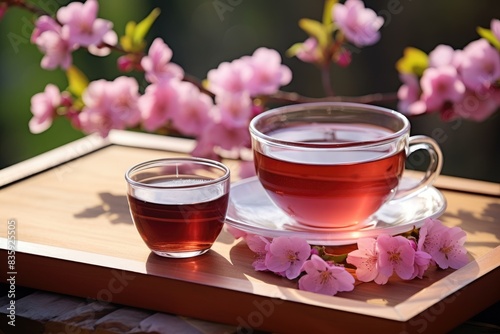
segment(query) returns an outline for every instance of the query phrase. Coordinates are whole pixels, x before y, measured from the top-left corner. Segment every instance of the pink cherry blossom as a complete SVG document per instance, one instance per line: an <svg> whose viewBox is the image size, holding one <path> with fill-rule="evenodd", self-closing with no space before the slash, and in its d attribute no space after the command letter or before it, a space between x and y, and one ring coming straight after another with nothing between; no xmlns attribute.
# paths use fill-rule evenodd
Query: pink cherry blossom
<svg viewBox="0 0 500 334"><path fill-rule="evenodd" d="M463 98L465 91L465 87L458 75L456 68L449 66L445 66L437 68L427 68L424 72L420 82L422 90L422 98L426 105L428 111L438 111L448 102L454 103L459 101Z"/></svg>
<svg viewBox="0 0 500 334"><path fill-rule="evenodd" d="M374 280L378 284L385 284L388 280L389 277L380 274L378 260L379 254L376 245L376 239L372 238L359 238L357 244L358 249L349 253L347 257L346 262L355 266L357 279L363 282L369 282Z"/></svg>
<svg viewBox="0 0 500 334"><path fill-rule="evenodd" d="M342 67L346 67L350 64L352 60L352 56L351 51L348 50L344 48L341 48L335 55L334 59L336 63L337 64Z"/></svg>
<svg viewBox="0 0 500 334"><path fill-rule="evenodd" d="M126 77L118 77L113 81L99 80L91 82L83 94L82 98L85 106L79 116L80 126L85 133L99 132L103 137L107 136L111 129L123 129L129 126L136 126L140 120L140 113L137 103L139 97L138 90L138 84L135 79Z"/></svg>
<svg viewBox="0 0 500 334"><path fill-rule="evenodd" d="M479 122L484 121L493 114L494 114L500 104L500 90L493 87L484 92L475 92L467 89L462 100L454 104L451 114L447 115L449 119L460 117L460 118L473 120Z"/></svg>
<svg viewBox="0 0 500 334"><path fill-rule="evenodd" d="M309 257L311 253L311 248L307 242L304 239L296 237L278 237L273 239L271 243L268 246L265 262L266 267L271 271L277 273L282 273L289 279L293 279L299 276L303 264Z"/></svg>
<svg viewBox="0 0 500 334"><path fill-rule="evenodd" d="M230 62L223 62L215 69L210 70L207 74L208 87L213 93L217 95L233 93L241 93L244 91L248 91L248 84L253 74L253 70L247 61L241 59L237 59Z"/></svg>
<svg viewBox="0 0 500 334"><path fill-rule="evenodd" d="M281 64L281 55L275 50L262 47L254 51L251 57L242 57L243 60L247 61L252 69L252 75L248 83L248 90L251 96L256 96L262 94L272 94L276 92L280 86L286 85L291 82L292 72L287 66Z"/></svg>
<svg viewBox="0 0 500 334"><path fill-rule="evenodd" d="M243 147L250 147L250 137L247 125L239 127L228 127L220 122L216 122L207 124L204 131L199 139L208 147L219 147L225 150L229 151L235 149L239 149Z"/></svg>
<svg viewBox="0 0 500 334"><path fill-rule="evenodd" d="M248 125L250 120L253 115L252 111L252 101L249 94L246 91L241 93L226 93L217 95L215 100L219 111L220 119L222 124L229 128L236 127L244 127Z"/></svg>
<svg viewBox="0 0 500 334"><path fill-rule="evenodd" d="M410 74L400 74L400 80L404 83L399 89L397 93L399 101L398 106L398 110L403 113L409 115L416 115L421 114L426 112L426 106L424 102L420 100L421 91L419 81L416 75Z"/></svg>
<svg viewBox="0 0 500 334"><path fill-rule="evenodd" d="M500 77L500 53L484 39L479 39L468 44L463 50L461 58L459 72L460 70L461 77L466 87L474 91L483 91L489 89Z"/></svg>
<svg viewBox="0 0 500 334"><path fill-rule="evenodd" d="M434 50L429 53L429 67L439 67L451 65L451 66L456 67L458 66L460 60L460 56L461 52L457 50L454 50L451 46L442 44L437 46Z"/></svg>
<svg viewBox="0 0 500 334"><path fill-rule="evenodd" d="M431 254L434 260L440 268L445 269L449 267L454 269L458 269L466 265L469 261L467 254L467 251L464 246L466 234L463 230L457 227L454 227L449 229L443 234L441 236L439 252Z"/></svg>
<svg viewBox="0 0 500 334"><path fill-rule="evenodd" d="M467 255L467 251L464 246L466 234L463 230L457 227L452 227L452 228L445 226L438 220L432 219L428 219L420 229L419 244L419 248L432 256L432 258L440 268L445 269L449 267L454 269L458 269L467 264L469 260Z"/></svg>
<svg viewBox="0 0 500 334"><path fill-rule="evenodd" d="M109 131L115 127L116 122L114 116L110 111L109 105L110 103L109 98L107 95L107 91L108 81L101 79L90 83L82 96L85 106L78 115L79 125L84 133L91 133L98 132L102 137L106 137L109 133Z"/></svg>
<svg viewBox="0 0 500 334"><path fill-rule="evenodd" d="M427 253L418 249L418 245L416 241L413 239L407 239L408 242L415 252L414 263L414 271L410 279L414 279L416 277L420 277L418 278L422 279L425 272L429 267L431 263L432 259L432 257Z"/></svg>
<svg viewBox="0 0 500 334"><path fill-rule="evenodd" d="M318 47L318 42L316 38L310 37L304 41L301 46L296 55L296 57L305 62L312 63L317 63L321 60L322 56L321 55L321 51Z"/></svg>
<svg viewBox="0 0 500 334"><path fill-rule="evenodd" d="M204 127L210 122L212 122L210 112L213 107L212 99L207 95L200 92L200 91L194 84L187 82L179 82L172 87L176 90L178 102L178 107L177 112L172 113L171 117L174 127L178 130L187 135L198 136L204 131Z"/></svg>
<svg viewBox="0 0 500 334"><path fill-rule="evenodd" d="M302 290L329 295L334 295L342 291L352 291L354 288L354 277L346 271L344 267L342 267L330 264L317 255L313 254L310 260L307 260L303 265L301 269L307 273L299 279L299 289Z"/></svg>
<svg viewBox="0 0 500 334"><path fill-rule="evenodd" d="M111 30L113 26L112 22L103 19L97 18L98 6L98 2L95 0L87 0L85 3L73 2L64 7L61 7L57 12L57 19L62 25L63 35L68 36L68 40L71 45L75 44L80 46L87 47L93 45L97 46L101 44L105 35Z"/></svg>
<svg viewBox="0 0 500 334"><path fill-rule="evenodd" d="M60 34L61 32L61 26L51 17L47 15L42 15L37 19L35 23L35 27L33 30L31 37L31 41L34 45L35 44L38 37L44 32L48 31L52 31L56 32Z"/></svg>
<svg viewBox="0 0 500 334"><path fill-rule="evenodd" d="M245 238L245 240L248 246L256 255L255 259L252 264L255 270L260 271L264 271L269 270L265 263L266 256L267 252L267 248L269 247L270 241L262 236L252 234L248 234Z"/></svg>
<svg viewBox="0 0 500 334"><path fill-rule="evenodd" d="M161 38L156 38L151 45L148 52L148 55L141 60L141 65L146 74L146 79L153 84L162 80L167 80L173 78L182 79L184 75L184 72L180 66L171 62L173 52Z"/></svg>
<svg viewBox="0 0 500 334"><path fill-rule="evenodd" d="M30 131L35 134L40 133L48 129L51 125L56 113L56 109L62 104L62 99L60 91L58 87L52 84L48 84L45 88L44 92L35 94L31 99L31 111L34 117L29 122Z"/></svg>
<svg viewBox="0 0 500 334"><path fill-rule="evenodd" d="M102 39L102 43L97 45L90 45L88 48L89 53L94 54L92 55L103 57L109 55L111 52L111 48L107 46L114 46L118 43L118 38L117 34L113 30L109 30L103 37Z"/></svg>
<svg viewBox="0 0 500 334"><path fill-rule="evenodd" d="M377 237L376 247L377 247L379 256L378 259L379 270L380 274L386 277L390 277L394 271L401 279L410 279L414 272L414 265L415 251L409 243L407 239L401 236L393 236L382 234Z"/></svg>
<svg viewBox="0 0 500 334"><path fill-rule="evenodd" d="M41 61L41 67L45 69L54 69L60 66L60 67L64 69L68 69L72 63L72 49L66 40L56 31L49 30L40 34L36 39L36 44L40 50L44 55Z"/></svg>
<svg viewBox="0 0 500 334"><path fill-rule="evenodd" d="M135 65L134 58L129 56L128 54L126 55L125 55L118 57L117 62L117 66L120 71L125 72L129 72L135 69Z"/></svg>
<svg viewBox="0 0 500 334"><path fill-rule="evenodd" d="M78 115L78 126L83 132L88 134L93 133L99 133L102 137L106 137L109 133L114 127L114 121L111 115L100 109L96 109L84 108Z"/></svg>
<svg viewBox="0 0 500 334"><path fill-rule="evenodd" d="M344 4L336 3L332 9L332 14L333 20L344 34L347 39L358 47L375 44L380 38L379 29L384 25L384 18L377 16L373 10L366 8L361 0L347 0Z"/></svg>
<svg viewBox="0 0 500 334"><path fill-rule="evenodd" d="M108 88L108 93L111 101L110 106L111 112L118 115L122 120L125 125L130 127L135 126L140 122L140 112L138 107L139 89L137 81L134 78L122 76L109 83Z"/></svg>
<svg viewBox="0 0 500 334"><path fill-rule="evenodd" d="M68 69L72 62L72 52L74 48L70 46L67 37L64 37L60 25L52 18L46 15L42 15L36 20L35 27L31 36L31 42L37 45L39 49L44 55L41 62L41 67L45 69L54 69L60 66L62 69Z"/></svg>
<svg viewBox="0 0 500 334"><path fill-rule="evenodd" d="M129 72L133 70L144 71L144 70L141 65L141 60L144 58L135 54L127 54L122 56L118 57L117 62L117 66L120 71L125 72Z"/></svg>
<svg viewBox="0 0 500 334"><path fill-rule="evenodd" d="M179 80L170 80L166 81L164 80L157 83L149 85L146 89L145 94L140 97L138 103L144 127L147 131L154 131L165 125L167 121L171 118L172 113L178 110L178 96L177 91L174 86L178 84Z"/></svg>
<svg viewBox="0 0 500 334"><path fill-rule="evenodd" d="M490 28L492 32L498 41L500 41L500 20L498 19L492 19L490 24Z"/></svg>
<svg viewBox="0 0 500 334"><path fill-rule="evenodd" d="M420 228L418 244L418 249L426 252L430 254L437 252L439 249L440 235L446 231L447 227L442 224L439 220L430 218L426 219L422 227Z"/></svg>
<svg viewBox="0 0 500 334"><path fill-rule="evenodd" d="M421 251L415 251L414 266L414 271L410 279L417 277L421 279L422 279L425 272L429 267L432 259L431 255L425 252Z"/></svg>

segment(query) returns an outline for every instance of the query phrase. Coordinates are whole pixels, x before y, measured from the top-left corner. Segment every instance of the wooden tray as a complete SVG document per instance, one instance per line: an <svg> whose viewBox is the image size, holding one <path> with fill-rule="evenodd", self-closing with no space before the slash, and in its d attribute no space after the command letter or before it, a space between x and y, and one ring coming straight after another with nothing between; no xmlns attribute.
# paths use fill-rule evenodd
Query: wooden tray
<svg viewBox="0 0 500 334"><path fill-rule="evenodd" d="M148 250L134 227L128 211L124 173L131 165L146 160L187 154L195 144L188 140L114 130L107 140L90 136L0 171L0 220L5 223L15 221L16 251L14 279L17 285L171 313L235 325L247 333L254 329L278 332L364 332L373 331L391 333L446 332L500 299L500 185L443 176L437 182L448 202L447 210L441 218L448 226L459 226L469 234L466 245L472 261L460 270L435 270L421 280L403 281L396 278L381 286L371 283L360 283L354 291L330 297L298 290L294 283L269 273L255 272L251 266L253 254L242 241L236 240L224 230L212 250L203 256L182 260L159 258ZM0 246L3 263L7 263L7 227L0 230ZM236 175L239 161L227 159L227 163ZM4 282L10 275L8 268L0 273Z"/></svg>

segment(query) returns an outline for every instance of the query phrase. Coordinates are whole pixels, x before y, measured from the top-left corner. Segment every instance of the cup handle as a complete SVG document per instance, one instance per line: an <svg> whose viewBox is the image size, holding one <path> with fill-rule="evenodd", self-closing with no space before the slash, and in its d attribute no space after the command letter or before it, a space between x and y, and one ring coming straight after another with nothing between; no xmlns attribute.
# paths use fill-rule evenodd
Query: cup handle
<svg viewBox="0 0 500 334"><path fill-rule="evenodd" d="M429 137L420 135L418 136L413 136L409 138L409 146L407 156L408 157L413 153L419 150L424 150L428 152L430 161L424 176L418 182L408 185L405 187L401 185L397 188L396 192L392 200L398 200L403 199L420 191L424 190L427 186L432 185L437 176L440 174L442 168L443 160L442 153L436 141Z"/></svg>

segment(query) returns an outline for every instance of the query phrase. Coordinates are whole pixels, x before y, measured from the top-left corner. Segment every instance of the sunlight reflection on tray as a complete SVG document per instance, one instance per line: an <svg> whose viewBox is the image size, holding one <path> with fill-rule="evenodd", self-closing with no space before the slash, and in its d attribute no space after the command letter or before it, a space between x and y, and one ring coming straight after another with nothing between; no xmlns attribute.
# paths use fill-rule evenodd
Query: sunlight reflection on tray
<svg viewBox="0 0 500 334"><path fill-rule="evenodd" d="M311 227L299 224L295 220L288 216L272 203L256 176L233 183L231 189L230 200L226 222L237 229L267 237L290 236L302 237L312 244L331 245L343 245L356 243L357 239L363 237L375 237L382 233L394 235L408 231L414 227L420 227L427 218L435 218L441 215L446 207L446 201L442 194L435 187L430 187L403 200L389 202L383 206L369 219L363 223L363 227L359 229L347 228L338 228L332 229ZM411 183L415 180L404 176L401 182L406 183Z"/></svg>

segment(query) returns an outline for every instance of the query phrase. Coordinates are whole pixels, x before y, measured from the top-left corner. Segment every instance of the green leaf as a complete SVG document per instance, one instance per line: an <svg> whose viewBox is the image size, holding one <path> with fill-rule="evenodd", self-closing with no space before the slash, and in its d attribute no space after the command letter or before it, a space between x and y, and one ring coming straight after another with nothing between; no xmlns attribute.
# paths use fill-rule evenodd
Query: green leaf
<svg viewBox="0 0 500 334"><path fill-rule="evenodd" d="M337 0L325 0L324 8L323 13L323 19L322 21L325 26L332 24L332 9L334 5L339 1Z"/></svg>
<svg viewBox="0 0 500 334"><path fill-rule="evenodd" d="M154 8L149 15L136 25L133 37L133 40L135 45L139 45L143 43L144 43L144 39L147 34L149 31L152 25L160 14L160 12L161 12L159 8Z"/></svg>
<svg viewBox="0 0 500 334"><path fill-rule="evenodd" d="M136 27L136 22L132 21L128 21L125 28L125 35L131 38L133 37Z"/></svg>
<svg viewBox="0 0 500 334"><path fill-rule="evenodd" d="M477 27L477 32L481 37L485 39L496 48L499 50L500 50L500 42L493 33L490 29L483 28L481 27Z"/></svg>
<svg viewBox="0 0 500 334"><path fill-rule="evenodd" d="M313 246L313 247L317 252L318 256L319 256L324 260L333 262L337 264L341 264L345 263L346 260L348 255L347 253L341 254L336 254L328 253L325 246Z"/></svg>
<svg viewBox="0 0 500 334"><path fill-rule="evenodd" d="M134 21L130 21L126 24L125 31L125 35L120 37L120 44L123 49L127 52L135 52L134 47L133 40L134 32L136 27L136 23Z"/></svg>
<svg viewBox="0 0 500 334"><path fill-rule="evenodd" d="M299 26L307 33L312 37L316 38L319 44L322 49L326 48L330 43L331 39L331 35L329 33L328 28L320 22L312 19L303 18L299 22Z"/></svg>
<svg viewBox="0 0 500 334"><path fill-rule="evenodd" d="M76 66L72 65L67 69L66 74L68 81L69 85L68 89L75 97L80 98L87 87L89 83L89 81L85 74L79 70Z"/></svg>
<svg viewBox="0 0 500 334"><path fill-rule="evenodd" d="M294 43L287 51L286 49L286 54L288 57L292 57L296 56L298 52L302 49L303 43Z"/></svg>
<svg viewBox="0 0 500 334"><path fill-rule="evenodd" d="M423 51L413 47L405 48L403 57L396 62L396 68L398 72L403 73L414 74L420 77L428 66L428 55Z"/></svg>
<svg viewBox="0 0 500 334"><path fill-rule="evenodd" d="M140 52L144 50L146 44L144 40L152 25L157 18L160 14L160 9L155 7L148 16L138 23L133 21L129 21L126 25L125 30L125 35L120 37L120 43L123 49L127 52Z"/></svg>

